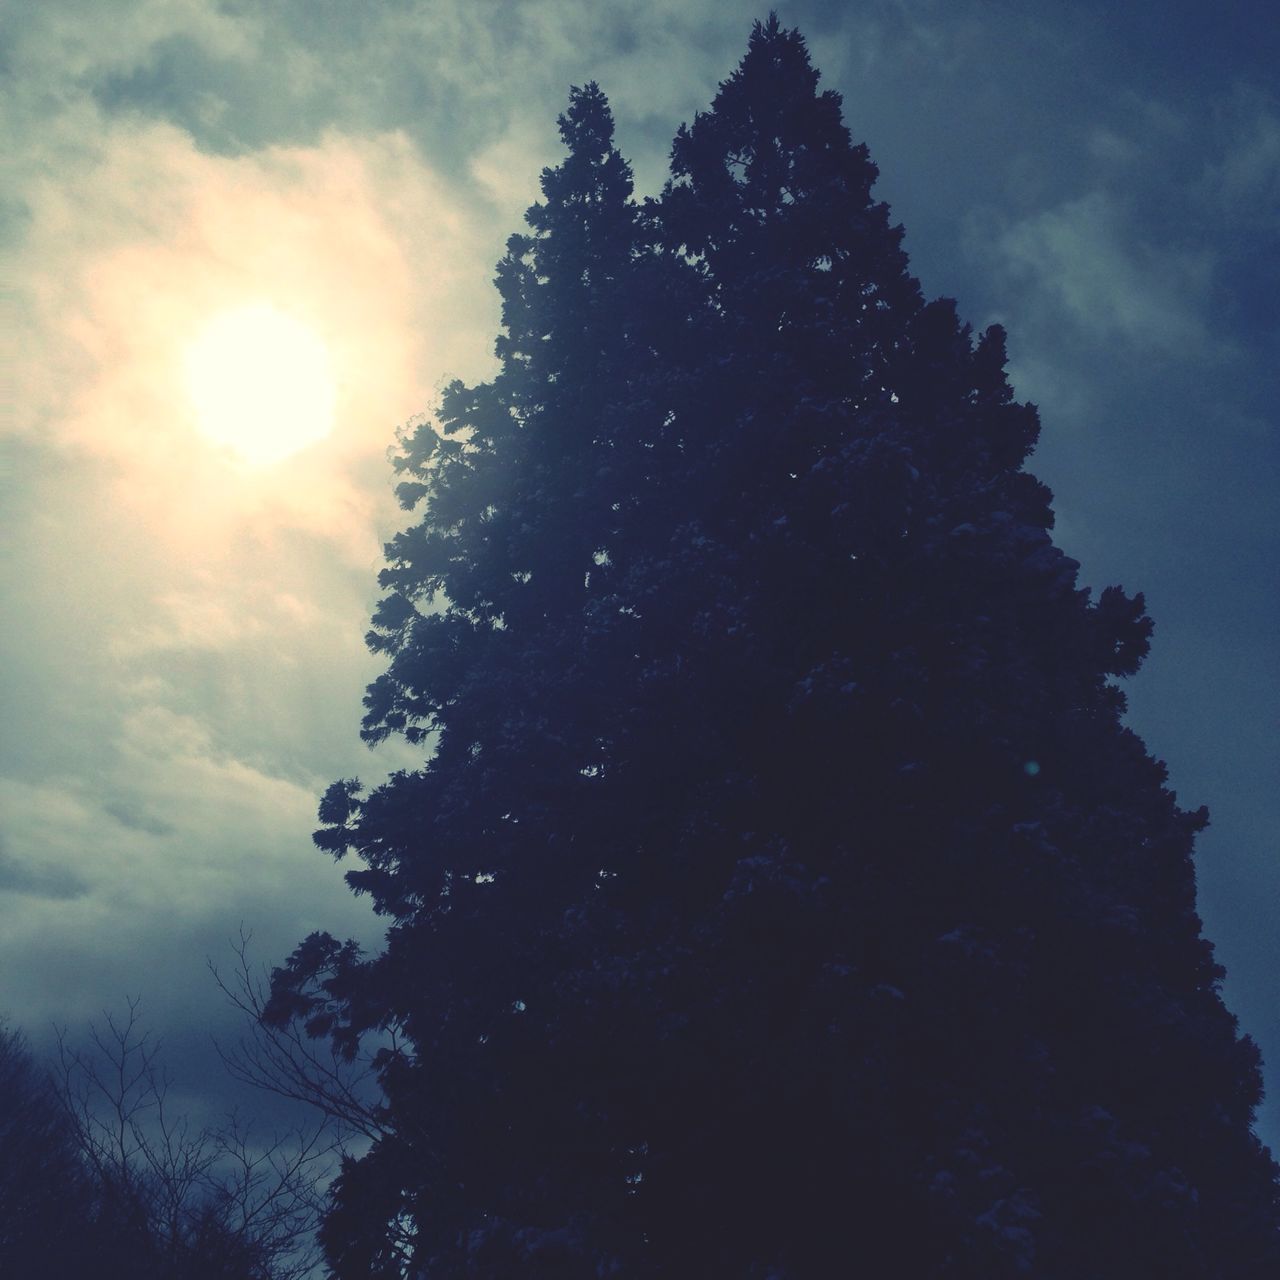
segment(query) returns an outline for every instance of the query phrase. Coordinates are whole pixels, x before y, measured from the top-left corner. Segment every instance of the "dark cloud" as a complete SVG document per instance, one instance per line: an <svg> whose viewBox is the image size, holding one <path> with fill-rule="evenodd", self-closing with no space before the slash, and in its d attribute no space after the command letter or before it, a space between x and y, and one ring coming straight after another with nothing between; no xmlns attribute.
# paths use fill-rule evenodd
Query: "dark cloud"
<svg viewBox="0 0 1280 1280"><path fill-rule="evenodd" d="M88 892L87 885L69 869L55 866L50 867L20 862L13 857L8 848L4 835L0 833L0 894L8 894L58 900L79 898Z"/></svg>
<svg viewBox="0 0 1280 1280"><path fill-rule="evenodd" d="M279 77L267 77L261 64L217 55L188 35L176 34L156 43L145 63L124 71L112 71L92 88L93 99L109 114L133 112L169 121L190 133L204 150L233 155L269 143L297 143L313 140L327 121L317 106L292 93Z"/></svg>
<svg viewBox="0 0 1280 1280"><path fill-rule="evenodd" d="M120 795L104 801L102 807L104 812L122 825L136 831L151 835L164 837L174 834L176 830L173 824L153 815L147 811L145 804L135 797Z"/></svg>

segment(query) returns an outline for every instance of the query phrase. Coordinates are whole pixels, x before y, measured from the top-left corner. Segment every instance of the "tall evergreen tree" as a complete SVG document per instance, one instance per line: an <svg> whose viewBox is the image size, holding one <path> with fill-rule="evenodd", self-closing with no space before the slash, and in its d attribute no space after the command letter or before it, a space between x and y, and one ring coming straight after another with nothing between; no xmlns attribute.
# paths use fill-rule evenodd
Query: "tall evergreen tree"
<svg viewBox="0 0 1280 1280"><path fill-rule="evenodd" d="M999 327L975 337L946 300L925 304L884 206L870 196L877 171L843 126L838 95L820 91L802 39L773 20L756 26L743 64L677 141L663 199L637 209L599 90L575 90L561 126L568 152L500 267L503 370L491 385L448 390L438 433L420 429L405 451L405 504L425 502L421 522L393 542L371 643L390 663L369 694L365 734L435 742L426 764L365 795L353 781L334 784L321 807L321 847L365 860L348 879L391 919L381 955L315 934L276 975L272 1010L352 1048L364 1033L395 1025L409 1048L382 1054L387 1136L338 1181L325 1239L337 1275L824 1277L842 1271L933 1277L1256 1277L1279 1262L1276 1168L1248 1128L1260 1094L1257 1053L1220 1002L1218 969L1195 914L1192 842L1206 817L1180 811L1160 765L1124 725L1116 678L1136 672L1152 631L1139 596L1079 589L1076 564L1052 544L1050 493L1022 467L1039 431L1036 410L1012 399Z"/></svg>
<svg viewBox="0 0 1280 1280"><path fill-rule="evenodd" d="M276 1015L306 1015L333 1032L349 1039L392 1021L404 1030L416 1053L384 1060L392 1134L343 1176L326 1240L341 1275L396 1274L406 1247L397 1224L413 1223L411 1252L418 1265L453 1275L462 1256L504 1275L510 1250L556 1250L568 1221L599 1216L597 1201L625 1201L627 1156L600 1144L577 1080L582 1009L562 984L577 956L592 956L567 914L595 892L613 861L602 845L626 841L598 783L616 721L609 701L620 677L600 661L610 580L623 571L632 528L645 516L644 492L656 493L657 463L643 424L659 414L651 401L659 356L681 332L679 267L653 266L652 231L633 202L630 170L612 145L613 120L598 87L575 89L559 126L569 155L541 179L545 201L528 211L531 234L512 237L497 273L503 304L500 375L488 385L447 389L438 432L426 425L407 443L400 496L407 507L426 499L424 520L394 541L370 644L391 657L387 674L369 689L364 734L373 741L400 730L413 741L434 738L431 760L421 773L399 775L365 799L351 782L331 787L321 809L323 848L359 850L368 868L349 877L392 921L384 954L367 963L327 938L310 938L291 963L292 978L327 976L321 997L277 983Z"/></svg>

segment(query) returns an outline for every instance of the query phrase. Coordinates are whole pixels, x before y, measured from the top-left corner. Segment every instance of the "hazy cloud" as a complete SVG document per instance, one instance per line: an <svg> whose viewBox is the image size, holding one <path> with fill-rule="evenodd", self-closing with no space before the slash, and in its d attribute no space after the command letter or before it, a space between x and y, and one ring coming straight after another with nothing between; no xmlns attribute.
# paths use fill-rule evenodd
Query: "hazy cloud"
<svg viewBox="0 0 1280 1280"><path fill-rule="evenodd" d="M9 852L6 840L0 835L0 893L55 899L69 899L78 897L87 892L87 885L65 868L26 864L18 861Z"/></svg>
<svg viewBox="0 0 1280 1280"><path fill-rule="evenodd" d="M1000 231L995 240L995 257L1011 285L1035 292L1037 305L1049 312L1046 323L1071 327L1097 341L1123 341L1137 348L1173 354L1191 347L1204 351L1209 338L1201 313L1210 275L1206 256L1158 250L1134 237L1116 202L1105 193L1097 192L1033 216Z"/></svg>

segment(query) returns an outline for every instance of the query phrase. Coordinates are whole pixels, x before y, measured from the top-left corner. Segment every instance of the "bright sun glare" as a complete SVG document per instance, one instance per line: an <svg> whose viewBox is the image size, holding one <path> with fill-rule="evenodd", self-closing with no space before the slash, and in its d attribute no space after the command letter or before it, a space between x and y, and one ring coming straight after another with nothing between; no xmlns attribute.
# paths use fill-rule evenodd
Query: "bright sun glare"
<svg viewBox="0 0 1280 1280"><path fill-rule="evenodd" d="M304 324L268 303L257 303L222 312L207 325L185 353L187 385L200 430L213 441L228 446L244 460L257 464L274 463L328 434L334 422L335 385L328 351L322 340Z"/></svg>

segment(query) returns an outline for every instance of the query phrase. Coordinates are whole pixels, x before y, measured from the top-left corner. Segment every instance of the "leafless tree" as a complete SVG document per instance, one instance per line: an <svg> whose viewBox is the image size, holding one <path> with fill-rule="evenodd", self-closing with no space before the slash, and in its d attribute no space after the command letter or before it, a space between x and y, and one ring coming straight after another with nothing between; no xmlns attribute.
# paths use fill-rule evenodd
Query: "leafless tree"
<svg viewBox="0 0 1280 1280"><path fill-rule="evenodd" d="M169 1101L170 1081L160 1060L160 1042L143 1027L138 1000L130 999L123 1015L108 1014L91 1026L86 1046L74 1047L64 1031L58 1036L58 1085L81 1154L112 1217L124 1223L162 1260L165 1275L234 1276L239 1280L303 1280L319 1262L315 1237L326 1185L334 1169L336 1145L332 1124L323 1116L310 1125L262 1138L233 1115L220 1125L196 1128L186 1116L176 1115Z"/></svg>

